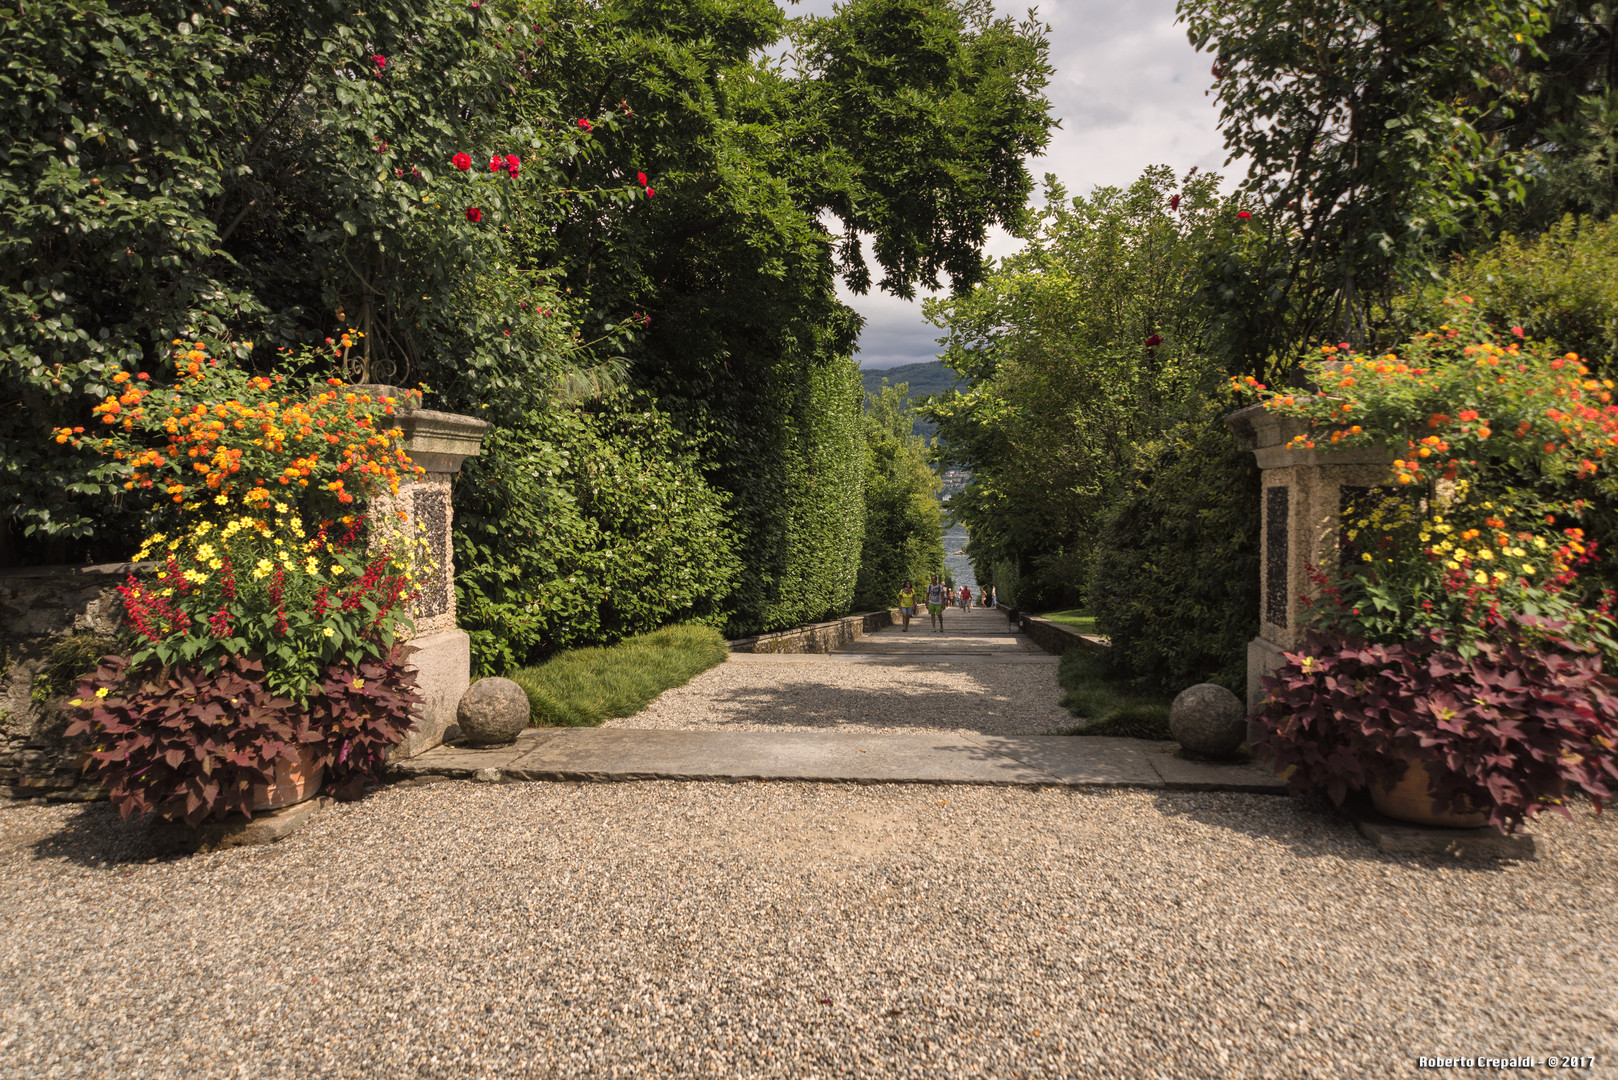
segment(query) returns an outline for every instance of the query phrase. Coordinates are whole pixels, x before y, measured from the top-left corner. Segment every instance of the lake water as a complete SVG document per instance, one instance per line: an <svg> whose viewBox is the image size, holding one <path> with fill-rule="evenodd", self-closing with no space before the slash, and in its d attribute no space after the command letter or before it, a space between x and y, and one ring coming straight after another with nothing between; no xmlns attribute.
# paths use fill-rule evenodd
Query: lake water
<svg viewBox="0 0 1618 1080"><path fill-rule="evenodd" d="M971 588L975 596L979 588L971 564L964 553L964 548L968 539L968 533L964 526L957 525L945 531L943 541L947 569L953 577L958 588L963 584Z"/></svg>

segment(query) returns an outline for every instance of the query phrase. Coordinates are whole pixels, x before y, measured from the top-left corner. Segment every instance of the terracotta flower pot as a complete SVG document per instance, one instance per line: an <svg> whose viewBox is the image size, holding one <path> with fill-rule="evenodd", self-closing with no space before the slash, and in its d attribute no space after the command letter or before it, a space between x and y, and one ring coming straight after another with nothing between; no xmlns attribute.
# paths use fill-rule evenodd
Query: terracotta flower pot
<svg viewBox="0 0 1618 1080"><path fill-rule="evenodd" d="M1441 812L1436 809L1432 791L1431 775L1423 762L1407 754L1404 758L1408 767L1400 781L1390 787L1370 786L1370 796L1375 809L1388 817L1415 824L1462 828L1474 828L1484 826L1488 820L1486 812L1458 813Z"/></svg>
<svg viewBox="0 0 1618 1080"><path fill-rule="evenodd" d="M318 793L323 780L324 766L317 762L318 754L314 748L306 746L300 749L299 759L293 763L283 759L277 760L271 784L254 784L251 790L253 811L278 809L305 801Z"/></svg>

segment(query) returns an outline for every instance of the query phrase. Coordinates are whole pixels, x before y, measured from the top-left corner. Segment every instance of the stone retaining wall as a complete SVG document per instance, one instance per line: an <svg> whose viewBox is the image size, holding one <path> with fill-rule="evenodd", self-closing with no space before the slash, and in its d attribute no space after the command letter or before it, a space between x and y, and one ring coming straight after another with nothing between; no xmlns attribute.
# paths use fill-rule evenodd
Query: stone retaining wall
<svg viewBox="0 0 1618 1080"><path fill-rule="evenodd" d="M1076 629L1057 622L1018 612L1016 620L1019 627L1034 643L1047 652L1059 655L1074 647L1097 653L1104 652L1109 646L1106 640L1097 636L1083 633Z"/></svg>
<svg viewBox="0 0 1618 1080"><path fill-rule="evenodd" d="M827 653L850 644L864 634L894 624L897 614L896 609L856 614L840 619L787 630L731 640L728 644L731 652L772 653Z"/></svg>
<svg viewBox="0 0 1618 1080"><path fill-rule="evenodd" d="M0 796L82 801L102 797L100 786L86 781L79 770L79 751L63 742L62 733L69 721L62 710L64 696L35 692L35 680L45 668L50 647L74 634L110 635L115 632L120 608L115 590L136 567L132 563L89 566L23 568L0 571Z"/></svg>

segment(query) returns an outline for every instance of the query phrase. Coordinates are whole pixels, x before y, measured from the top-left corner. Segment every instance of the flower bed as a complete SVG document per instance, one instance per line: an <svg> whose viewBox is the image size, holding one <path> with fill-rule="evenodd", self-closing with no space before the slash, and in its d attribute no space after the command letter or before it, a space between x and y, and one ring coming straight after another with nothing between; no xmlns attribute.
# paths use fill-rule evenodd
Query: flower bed
<svg viewBox="0 0 1618 1080"><path fill-rule="evenodd" d="M406 607L416 593L417 542L364 508L377 496L397 493L401 471L414 468L399 445L401 432L386 421L397 403L346 387L336 378L302 388L291 375L248 375L208 356L202 344L178 342L174 381L157 387L145 372L113 374L116 391L95 408L103 433L62 429L57 437L94 449L123 471L129 496L150 498L155 528L135 557L159 563L149 578L131 575L122 588L126 655L109 657L81 685L69 734L88 737L88 762L124 815L152 811L194 824L213 813L251 810L251 789L270 782L277 766L310 749L335 794L350 795L379 770L388 748L404 738L418 694L394 647L410 626ZM308 354L293 359L305 366L321 358ZM334 353L353 344L346 334Z"/></svg>
<svg viewBox="0 0 1618 1080"><path fill-rule="evenodd" d="M1612 380L1597 380L1579 358L1524 339L1519 327L1501 335L1471 315L1469 298L1461 297L1453 323L1420 335L1398 351L1371 356L1328 345L1304 370L1318 390L1311 395L1274 393L1250 380L1236 384L1277 412L1307 421L1311 429L1293 444L1302 449L1382 445L1397 448L1385 485L1344 510L1340 566L1312 569L1319 597L1305 597L1312 631L1309 642L1268 679L1254 747L1280 767L1295 766L1294 785L1323 787L1340 800L1349 789L1392 784L1413 759L1428 767L1439 808L1482 810L1500 828L1513 829L1544 808L1565 809L1573 790L1605 801L1618 783L1618 699L1604 667L1618 659L1611 594L1592 584L1599 546L1588 534L1591 492L1610 491L1604 460L1618 439Z"/></svg>

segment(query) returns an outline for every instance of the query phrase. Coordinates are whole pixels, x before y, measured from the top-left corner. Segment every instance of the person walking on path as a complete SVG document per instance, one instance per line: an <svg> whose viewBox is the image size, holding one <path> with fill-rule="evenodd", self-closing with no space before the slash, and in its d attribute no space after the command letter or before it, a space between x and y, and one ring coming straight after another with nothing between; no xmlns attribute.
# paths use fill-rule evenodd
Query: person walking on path
<svg viewBox="0 0 1618 1080"><path fill-rule="evenodd" d="M902 632L908 632L910 619L915 615L915 608L916 604L914 587L912 581L907 580L901 588L899 595L899 604L902 622Z"/></svg>
<svg viewBox="0 0 1618 1080"><path fill-rule="evenodd" d="M998 607L997 596L997 586L991 586L987 607L992 609Z"/></svg>
<svg viewBox="0 0 1618 1080"><path fill-rule="evenodd" d="M963 585L960 591L960 603L963 611L969 611L971 608L971 598L972 594L969 586Z"/></svg>
<svg viewBox="0 0 1618 1080"><path fill-rule="evenodd" d="M942 633L943 625L943 614L945 595L945 588L940 582L937 575L933 575L926 594L926 601L932 627Z"/></svg>

